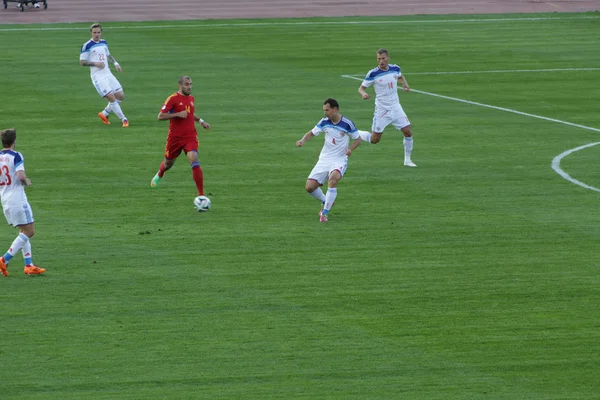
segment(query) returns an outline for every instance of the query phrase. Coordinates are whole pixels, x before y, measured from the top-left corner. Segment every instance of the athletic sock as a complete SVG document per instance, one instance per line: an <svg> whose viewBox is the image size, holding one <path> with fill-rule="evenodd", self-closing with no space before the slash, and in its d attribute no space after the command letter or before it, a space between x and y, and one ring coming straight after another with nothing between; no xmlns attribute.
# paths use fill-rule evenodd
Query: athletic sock
<svg viewBox="0 0 600 400"><path fill-rule="evenodd" d="M24 261L25 266L32 264L32 255L31 242L28 240L24 245L22 249L21 249Z"/></svg>
<svg viewBox="0 0 600 400"><path fill-rule="evenodd" d="M112 111L111 112L110 102L108 102L107 106L105 108L102 112L104 116L108 117ZM117 102L120 106L121 100L117 99L116 99Z"/></svg>
<svg viewBox="0 0 600 400"><path fill-rule="evenodd" d="M363 131L359 130L359 135L362 140L362 141L370 143L371 139L371 133L367 131Z"/></svg>
<svg viewBox="0 0 600 400"><path fill-rule="evenodd" d="M165 161L164 163L164 161L162 161L159 167L158 175L161 179L166 171Z"/></svg>
<svg viewBox="0 0 600 400"><path fill-rule="evenodd" d="M410 160L413 147L413 138L411 137L404 137L403 143L404 145L404 154L405 160Z"/></svg>
<svg viewBox="0 0 600 400"><path fill-rule="evenodd" d="M337 188L328 188L326 195L326 198L324 206L323 213L327 214L333 205L336 197L337 195Z"/></svg>
<svg viewBox="0 0 600 400"><path fill-rule="evenodd" d="M326 197L321 188L319 186L317 189L310 193L309 194L320 202L323 203L325 203Z"/></svg>
<svg viewBox="0 0 600 400"><path fill-rule="evenodd" d="M29 240L29 238L24 234L22 233L21 232L13 242L8 250L4 255L3 257L6 263L7 263L14 257L16 253L20 251Z"/></svg>
<svg viewBox="0 0 600 400"><path fill-rule="evenodd" d="M200 196L204 195L203 182L203 172L199 164L199 162L195 162L191 164L192 168L192 174L198 191L198 195Z"/></svg>
<svg viewBox="0 0 600 400"><path fill-rule="evenodd" d="M116 102L109 103L109 104L111 111L115 113L120 120L122 120L126 119L126 118L120 106L118 101L114 101Z"/></svg>

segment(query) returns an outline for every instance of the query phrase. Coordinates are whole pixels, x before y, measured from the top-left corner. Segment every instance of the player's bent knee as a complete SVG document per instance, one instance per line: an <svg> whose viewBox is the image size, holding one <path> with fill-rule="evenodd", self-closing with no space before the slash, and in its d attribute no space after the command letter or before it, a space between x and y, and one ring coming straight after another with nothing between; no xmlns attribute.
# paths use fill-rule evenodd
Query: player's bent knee
<svg viewBox="0 0 600 400"><path fill-rule="evenodd" d="M29 225L21 227L20 232L21 232L27 236L29 238L33 237L35 233L35 230L33 226Z"/></svg>

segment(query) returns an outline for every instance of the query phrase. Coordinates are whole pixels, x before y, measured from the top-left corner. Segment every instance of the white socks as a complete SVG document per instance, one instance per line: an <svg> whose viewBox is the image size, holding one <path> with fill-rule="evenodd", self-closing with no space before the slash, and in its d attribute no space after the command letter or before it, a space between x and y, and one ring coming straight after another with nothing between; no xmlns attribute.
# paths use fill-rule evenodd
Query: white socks
<svg viewBox="0 0 600 400"><path fill-rule="evenodd" d="M320 202L323 203L325 202L326 198L320 187L317 188L317 189L310 193L309 194Z"/></svg>
<svg viewBox="0 0 600 400"><path fill-rule="evenodd" d="M325 198L324 211L329 211L333 205L334 202L337 195L337 188L328 188Z"/></svg>
<svg viewBox="0 0 600 400"><path fill-rule="evenodd" d="M359 130L358 132L360 137L362 140L362 141L370 143L371 139L371 133L367 131L363 131Z"/></svg>
<svg viewBox="0 0 600 400"><path fill-rule="evenodd" d="M28 240L24 245L21 250L22 250L23 260L24 258L24 264L27 265L32 264L32 255L31 242Z"/></svg>
<svg viewBox="0 0 600 400"><path fill-rule="evenodd" d="M411 159L411 155L413 147L413 138L411 137L404 137L403 143L404 145L404 155L405 161L410 161Z"/></svg>
<svg viewBox="0 0 600 400"><path fill-rule="evenodd" d="M22 233L20 233L10 246L9 250L5 253L4 258L6 262L10 261L15 255L17 253L22 249L23 249L25 245L29 243L29 237Z"/></svg>
<svg viewBox="0 0 600 400"><path fill-rule="evenodd" d="M119 104L119 102L118 100L112 103L109 103L110 110L115 113L117 117L121 120L127 119L126 118L123 113Z"/></svg>

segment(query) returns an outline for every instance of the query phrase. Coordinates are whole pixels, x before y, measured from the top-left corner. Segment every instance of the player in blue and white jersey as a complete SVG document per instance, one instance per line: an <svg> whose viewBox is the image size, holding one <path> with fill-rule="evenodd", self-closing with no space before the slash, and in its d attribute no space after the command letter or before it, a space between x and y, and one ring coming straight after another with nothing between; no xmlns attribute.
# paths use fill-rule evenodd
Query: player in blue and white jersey
<svg viewBox="0 0 600 400"><path fill-rule="evenodd" d="M32 255L30 239L35 234L33 214L24 190L24 186L30 186L31 182L25 173L23 155L15 150L16 134L16 129L6 129L0 132L3 149L0 153L0 196L4 214L9 225L17 227L20 232L6 253L0 259L0 273L8 277L7 264L21 250L25 264L24 271L26 275L38 275L44 273L45 269L39 268L32 263Z"/></svg>
<svg viewBox="0 0 600 400"><path fill-rule="evenodd" d="M401 84L405 92L411 91L405 78L402 74L399 66L394 64L389 64L389 55L387 50L383 48L377 51L377 57L378 67L371 69L367 74L358 90L359 93L364 100L370 99L370 95L366 92L366 88L373 86L375 93L375 108L372 127L372 133L367 133L360 136L365 141L374 144L378 143L381 139L383 131L387 125L393 124L396 129L402 131L404 135L404 165L410 167L416 167L411 158L413 146L413 139L409 121L399 101L397 90L397 83Z"/></svg>
<svg viewBox="0 0 600 400"><path fill-rule="evenodd" d="M85 66L89 66L92 82L97 91L101 97L106 98L109 102L105 109L97 114L104 124L110 124L108 117L112 111L122 122L122 127L128 127L129 123L120 106L121 101L125 98L122 86L112 73L108 63L112 63L118 72L122 72L121 66L110 53L106 41L101 39L102 33L102 27L98 22L91 26L90 30L92 38L82 45L80 56L80 65Z"/></svg>
<svg viewBox="0 0 600 400"><path fill-rule="evenodd" d="M321 119L315 127L304 135L301 140L296 142L297 147L301 147L309 140L323 132L325 133L324 144L317 162L307 179L305 188L308 193L323 205L319 213L320 222L327 222L329 212L337 196L337 184L342 178L347 168L348 158L361 142L359 132L352 121L339 113L339 104L335 99L329 98L324 101L323 108L325 117ZM325 195L320 187L328 180L328 188ZM350 138L354 140L349 147Z"/></svg>

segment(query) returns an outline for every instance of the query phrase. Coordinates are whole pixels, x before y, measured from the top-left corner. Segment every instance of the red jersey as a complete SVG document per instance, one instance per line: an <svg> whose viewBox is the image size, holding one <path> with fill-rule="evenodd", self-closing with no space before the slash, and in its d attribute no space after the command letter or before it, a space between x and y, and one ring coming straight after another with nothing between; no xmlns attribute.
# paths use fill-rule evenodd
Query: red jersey
<svg viewBox="0 0 600 400"><path fill-rule="evenodd" d="M161 109L160 112L165 113L175 113L186 110L188 114L186 118L174 118L170 120L169 131L169 136L178 137L197 137L197 131L195 125L194 117L195 113L194 98L192 95L186 96L177 92L168 97Z"/></svg>

